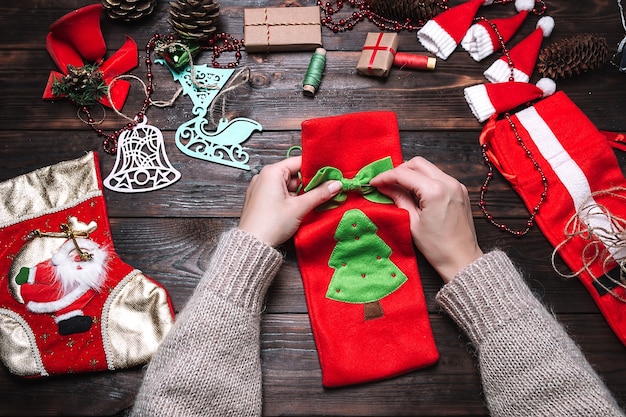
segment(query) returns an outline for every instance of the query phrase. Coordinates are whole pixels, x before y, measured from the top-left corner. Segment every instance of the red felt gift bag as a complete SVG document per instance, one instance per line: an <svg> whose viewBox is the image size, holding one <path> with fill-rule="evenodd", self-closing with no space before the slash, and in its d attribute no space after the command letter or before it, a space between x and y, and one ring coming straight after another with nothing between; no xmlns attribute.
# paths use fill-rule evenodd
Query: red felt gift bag
<svg viewBox="0 0 626 417"><path fill-rule="evenodd" d="M564 92L559 92L504 119L491 118L484 128L480 140L488 157L521 197L531 213L536 213L534 220L571 271L559 271L564 275L577 276L588 291L611 327L622 342L626 344L626 291L620 267L626 257L626 241L622 232L626 224L626 181L613 150L618 140L623 140L623 135L600 131L570 99Z"/></svg>
<svg viewBox="0 0 626 417"><path fill-rule="evenodd" d="M365 112L308 120L302 123L302 184L305 191L329 179L342 181L343 191L332 201L323 205L306 217L295 237L296 250L322 373L322 383L326 388L379 380L431 365L437 361L438 354L432 333L409 227L408 213L394 205L392 201L369 185L370 178L403 162L396 117L393 112Z"/></svg>

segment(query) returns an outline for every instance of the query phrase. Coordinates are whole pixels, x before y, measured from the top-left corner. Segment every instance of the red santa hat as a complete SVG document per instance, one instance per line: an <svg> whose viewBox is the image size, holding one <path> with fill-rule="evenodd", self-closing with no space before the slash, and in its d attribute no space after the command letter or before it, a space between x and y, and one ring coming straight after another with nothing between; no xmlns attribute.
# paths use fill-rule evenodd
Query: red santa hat
<svg viewBox="0 0 626 417"><path fill-rule="evenodd" d="M493 0L469 0L469 1L449 9L441 13L428 21L417 33L417 37L420 43L429 51L442 59L447 59L459 43L470 26L479 8L483 5L489 5L493 3Z"/></svg>
<svg viewBox="0 0 626 417"><path fill-rule="evenodd" d="M514 109L531 101L552 95L556 89L556 85L554 81L548 78L542 78L535 85L524 82L516 82L486 83L469 87L464 90L464 96L472 112L479 122L483 122L493 115L503 113Z"/></svg>
<svg viewBox="0 0 626 417"><path fill-rule="evenodd" d="M518 12L516 15L506 18L488 20L484 19L471 26L461 41L461 45L470 55L476 61L480 61L494 52L502 48L502 43L506 44L510 40L526 18L529 12L534 8L535 0L515 0L515 7Z"/></svg>
<svg viewBox="0 0 626 417"><path fill-rule="evenodd" d="M528 82L532 75L543 39L550 36L554 27L554 19L548 16L544 16L538 20L535 30L523 40L510 50L508 54L513 65L513 69L510 68L506 54L497 60L484 72L484 76L491 82L502 82L509 81L512 75L514 81L524 82Z"/></svg>

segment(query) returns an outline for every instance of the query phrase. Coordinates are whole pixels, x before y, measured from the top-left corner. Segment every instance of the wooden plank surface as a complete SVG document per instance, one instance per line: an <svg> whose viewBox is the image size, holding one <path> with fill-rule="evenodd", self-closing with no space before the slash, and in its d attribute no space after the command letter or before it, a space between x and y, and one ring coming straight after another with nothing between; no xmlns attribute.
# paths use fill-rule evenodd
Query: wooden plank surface
<svg viewBox="0 0 626 417"><path fill-rule="evenodd" d="M322 29L324 47L329 51L322 85L314 98L302 96L300 85L310 59L310 53L243 54L241 65L250 67L252 81L227 100L227 115L253 118L263 124L263 132L255 134L244 144L250 155L250 172L189 158L175 148L173 135L178 126L190 118L191 100L180 96L172 107L148 109L149 122L163 130L168 156L183 177L172 186L153 192L130 195L105 190L115 247L123 259L168 288L177 311L184 305L207 265L220 233L236 225L247 183L264 165L283 159L289 147L300 144L300 123L306 119L360 111L384 109L397 112L404 158L423 155L467 185L473 204L479 240L484 249L498 247L507 251L524 272L531 287L565 325L618 399L626 404L626 351L611 331L587 292L577 280L563 280L553 270L550 261L552 248L537 228L521 239L501 233L484 220L476 204L485 172L477 140L481 127L463 99L463 88L484 81L482 73L497 55L478 64L460 49L431 72L393 70L388 79L359 76L355 69L366 32L378 30L367 21L340 35ZM387 381L333 390L323 389L300 276L291 241L284 246L286 261L269 292L262 327L262 352L264 379L264 414L299 416L327 415L350 416L445 416L486 415L473 353L453 322L439 311L434 299L442 281L418 253L424 289L441 360L435 366ZM0 181L64 160L75 158L90 150L99 152L104 175L113 169L115 159L101 150L99 137L77 118L76 108L66 101L47 102L40 98L53 63L44 47L49 24L69 11L94 2L86 0L24 0L0 3ZM131 406L141 381L141 369L27 380L14 377L0 365L0 415L113 415ZM559 82L558 89L565 91L600 129L626 132L625 75L610 66ZM606 37L612 54L624 34L616 2L597 0L551 0L546 3L557 24L549 43L583 32L596 32ZM102 28L110 54L122 44L125 34L134 38L139 47L141 64L145 57L144 46L152 34L170 31L167 21L168 1L159 0L155 13L144 21L128 24L102 19ZM244 7L311 6L314 1L246 0L221 0L219 29L242 39ZM487 196L495 214L513 225L523 225L528 214L521 201L503 178L497 176ZM164 68L155 65L155 100L171 98L178 87ZM400 51L425 53L414 33L400 32ZM140 89L134 85L124 112L133 113L143 99ZM480 9L489 17L513 14L513 5ZM124 120L108 111L103 126L107 132L118 128ZM514 44L533 29L536 17L528 18L510 44ZM145 80L145 69L142 64L131 72ZM626 169L626 154L617 152L621 167ZM208 55L200 55L199 63L211 62Z"/></svg>

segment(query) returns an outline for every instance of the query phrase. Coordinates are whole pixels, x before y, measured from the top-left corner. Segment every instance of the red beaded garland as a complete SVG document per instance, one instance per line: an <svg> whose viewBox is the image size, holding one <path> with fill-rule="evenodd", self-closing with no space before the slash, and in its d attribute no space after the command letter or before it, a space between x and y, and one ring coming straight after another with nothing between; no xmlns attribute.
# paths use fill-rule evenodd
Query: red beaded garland
<svg viewBox="0 0 626 417"><path fill-rule="evenodd" d="M153 84L152 61L150 57L151 52L155 47L157 42L162 39L161 35L156 34L151 37L146 46L146 59L145 59L147 83L146 92L146 98L143 100L141 108L133 122L129 122L121 128L109 134L106 133L101 129L97 127L89 109L86 105L80 109L87 117L88 123L97 134L99 136L104 138L102 143L104 151L110 154L115 154L117 151L118 138L124 131L129 130L136 126L139 121L143 120L146 110L150 103L150 98L153 91ZM166 35L166 40L170 42L174 40L174 35Z"/></svg>
<svg viewBox="0 0 626 417"><path fill-rule="evenodd" d="M422 27L431 16L415 21L408 18L403 22L387 18L371 11L370 7L366 0L336 0L336 8L331 1L317 0L317 4L321 9L324 15L320 23L336 33L352 30L356 24L362 21L366 18L373 23L382 31L391 31L398 32L402 30L413 31L417 30ZM345 3L358 10L347 16L342 18L335 23L332 16L341 11ZM535 1L540 7L535 6L532 11L535 15L542 15L547 8L544 0ZM436 4L443 10L449 9L448 0L441 0ZM515 0L495 0L493 4L508 4Z"/></svg>
<svg viewBox="0 0 626 417"><path fill-rule="evenodd" d="M507 61L507 64L510 70L510 74L508 80L509 81L514 81L514 64L510 55L509 49L506 46L504 39L499 30L496 24L486 18L481 16L475 19L479 21L483 21L488 24L489 24L492 29L497 37L503 53Z"/></svg>
<svg viewBox="0 0 626 417"><path fill-rule="evenodd" d="M529 218L524 229L516 230L512 229L504 223L500 223L494 220L493 215L489 213L486 206L485 197L488 187L494 175L493 165L487 154L488 144L483 144L481 148L484 164L487 166L488 170L485 180L480 190L480 200L478 204L486 219L492 224L501 230L508 232L517 237L525 236L534 225L534 221L539 211L540 207L546 198L548 189L548 181L543 171L531 152L527 147L519 134L516 126L508 114L505 114L505 118L509 123L513 131L517 141L524 151L526 155L531 161L536 171L538 172L542 182L543 190L536 205L534 206Z"/></svg>
<svg viewBox="0 0 626 417"><path fill-rule="evenodd" d="M317 4L325 16L321 20L322 25L337 33L348 31L353 29L356 24L362 21L366 18L373 23L382 31L391 31L398 32L402 30L414 31L422 27L430 17L414 21L409 18L402 22L387 18L371 11L369 5L366 0L336 0L336 7L329 1L317 0ZM358 10L347 16L335 22L332 16L341 11L345 3ZM443 10L447 9L448 0L440 0L437 5Z"/></svg>
<svg viewBox="0 0 626 417"><path fill-rule="evenodd" d="M239 64L241 57L241 48L243 44L243 40L237 39L227 33L223 32L213 36L208 42L208 45L202 45L201 50L212 50L213 52L212 65L216 68L234 68ZM235 52L235 61L229 62L225 64L219 63L218 58L225 52Z"/></svg>
<svg viewBox="0 0 626 417"><path fill-rule="evenodd" d="M509 123L517 141L539 174L543 185L543 191L540 196L538 203L534 206L529 218L524 229L515 230L510 228L506 224L495 221L492 215L488 211L486 207L485 196L487 192L488 186L493 178L494 174L493 166L487 154L487 144L482 144L481 149L484 163L488 169L486 177L480 190L480 200L478 204L486 219L492 224L502 231L508 232L517 237L521 237L527 234L534 225L534 220L539 211L541 205L547 196L548 184L547 179L538 163L534 158L531 152L526 146L508 112L505 117ZM514 65L511 58L502 36L496 25L485 17L478 17L476 21L484 21L491 26L497 37L508 65L511 71L509 78L509 82L514 81L513 72ZM531 12L537 15L541 15L546 12L547 6L543 0L540 0L535 3L540 5L539 9L535 6ZM506 4L512 0L501 0L493 3Z"/></svg>

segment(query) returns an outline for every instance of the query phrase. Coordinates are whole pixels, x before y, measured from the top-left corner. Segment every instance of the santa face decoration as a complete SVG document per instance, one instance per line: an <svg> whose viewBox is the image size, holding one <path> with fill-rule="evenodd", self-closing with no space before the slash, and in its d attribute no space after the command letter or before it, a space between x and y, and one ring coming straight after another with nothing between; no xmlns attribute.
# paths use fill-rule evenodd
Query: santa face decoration
<svg viewBox="0 0 626 417"><path fill-rule="evenodd" d="M91 327L93 321L91 317L84 314L83 309L96 293L102 290L106 276L107 251L88 238L77 238L73 237L66 240L50 259L40 263L33 267L21 267L15 280L19 287L18 291L28 310L34 313L53 315L60 335L66 335L88 331Z"/></svg>

